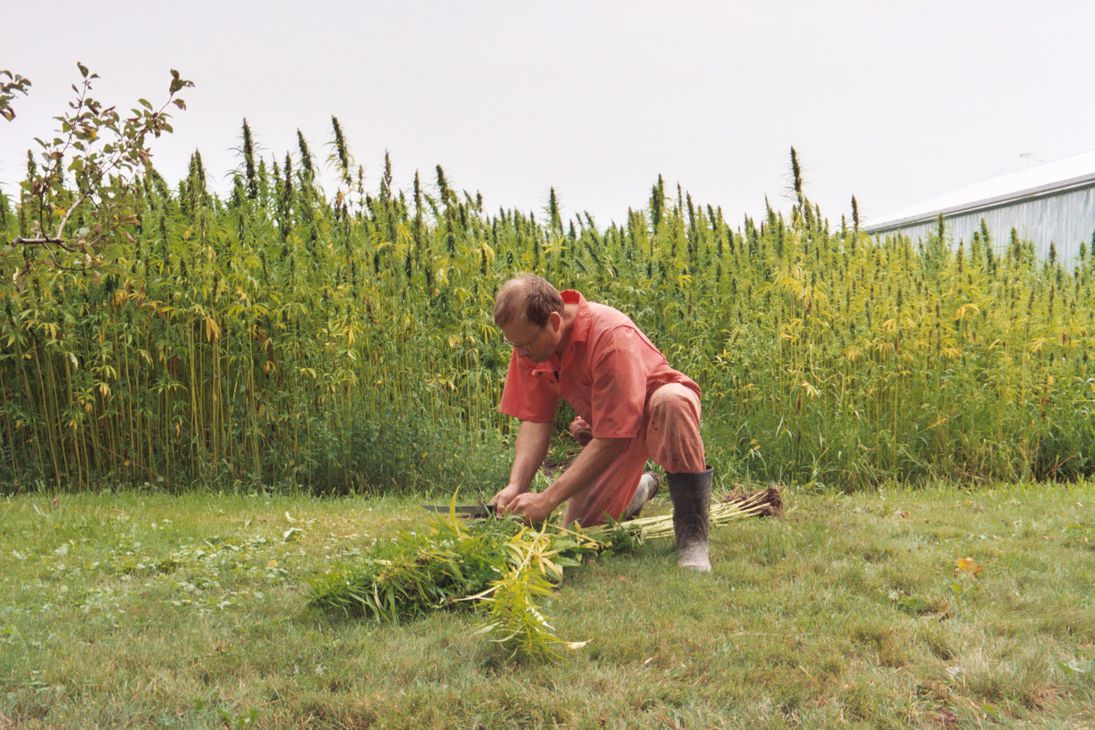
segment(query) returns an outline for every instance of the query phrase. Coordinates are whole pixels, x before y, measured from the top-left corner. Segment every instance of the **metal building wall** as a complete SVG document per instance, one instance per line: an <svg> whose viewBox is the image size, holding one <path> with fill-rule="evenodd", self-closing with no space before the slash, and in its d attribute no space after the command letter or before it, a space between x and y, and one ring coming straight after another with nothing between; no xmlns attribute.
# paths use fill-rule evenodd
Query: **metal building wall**
<svg viewBox="0 0 1095 730"><path fill-rule="evenodd" d="M984 218L991 235L994 251L1000 252L1006 249L1012 227L1016 228L1021 238L1033 242L1037 256L1043 259L1047 257L1051 241L1055 245L1058 259L1067 266L1078 261L1080 242L1087 241L1089 251L1095 230L1095 186L1091 186L1004 204L991 208L944 215L945 237L955 246L960 239L969 247L974 232L979 231ZM868 231L879 238L900 233L914 240L925 240L936 233L938 224L936 218L924 222Z"/></svg>

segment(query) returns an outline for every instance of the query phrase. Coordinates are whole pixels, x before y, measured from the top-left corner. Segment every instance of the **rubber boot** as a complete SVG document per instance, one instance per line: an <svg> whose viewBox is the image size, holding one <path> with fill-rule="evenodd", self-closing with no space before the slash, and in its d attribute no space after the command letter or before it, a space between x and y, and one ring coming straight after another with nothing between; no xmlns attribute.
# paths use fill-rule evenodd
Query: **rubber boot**
<svg viewBox="0 0 1095 730"><path fill-rule="evenodd" d="M645 472L640 479L638 487L631 501L621 517L622 520L628 520L639 516L642 508L658 491L659 482L657 476L652 472Z"/></svg>
<svg viewBox="0 0 1095 730"><path fill-rule="evenodd" d="M667 473L667 483L674 507L673 518L678 566L702 572L710 571L708 543L710 503L711 499L713 470L709 467L706 471L699 473Z"/></svg>

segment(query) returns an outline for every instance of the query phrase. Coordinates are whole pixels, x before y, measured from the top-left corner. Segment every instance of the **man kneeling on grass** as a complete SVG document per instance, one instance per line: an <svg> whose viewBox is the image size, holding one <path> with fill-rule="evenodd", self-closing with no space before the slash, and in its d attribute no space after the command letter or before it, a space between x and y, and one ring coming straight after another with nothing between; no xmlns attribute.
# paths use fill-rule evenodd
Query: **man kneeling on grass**
<svg viewBox="0 0 1095 730"><path fill-rule="evenodd" d="M700 430L700 389L693 380L671 368L663 355L626 315L611 307L587 301L577 290L559 291L538 275L523 275L506 282L495 297L494 318L513 350L499 410L520 420L509 483L490 500L500 511L517 513L534 522L544 519L569 498L565 522L589 525L634 516L657 489L657 481L642 470L650 458L665 468L674 509L673 516L679 565L701 571L710 570L707 540L713 470L706 465ZM561 397L578 413L570 432L585 446L575 461L544 492L528 492L533 478L547 454L555 412Z"/></svg>

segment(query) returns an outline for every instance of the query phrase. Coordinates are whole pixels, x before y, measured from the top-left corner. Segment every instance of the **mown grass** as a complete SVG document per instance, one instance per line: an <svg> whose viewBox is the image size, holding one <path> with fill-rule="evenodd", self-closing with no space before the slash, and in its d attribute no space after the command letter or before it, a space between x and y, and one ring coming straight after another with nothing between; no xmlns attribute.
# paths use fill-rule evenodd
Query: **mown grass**
<svg viewBox="0 0 1095 730"><path fill-rule="evenodd" d="M1095 529L1091 519L1095 483L1075 485L892 489L846 495L788 491L789 513L781 520L751 520L721 529L713 539L714 573L703 577L676 570L668 544L646 544L636 554L602 559L573 571L549 607L561 636L593 641L554 664L507 663L475 631L480 620L471 613L445 613L392 627L336 619L306 608L307 577L427 518L414 500L142 493L7 497L0 510L0 727L79 726L498 727L502 726L867 727L1018 725L1037 727L1095 726Z"/></svg>

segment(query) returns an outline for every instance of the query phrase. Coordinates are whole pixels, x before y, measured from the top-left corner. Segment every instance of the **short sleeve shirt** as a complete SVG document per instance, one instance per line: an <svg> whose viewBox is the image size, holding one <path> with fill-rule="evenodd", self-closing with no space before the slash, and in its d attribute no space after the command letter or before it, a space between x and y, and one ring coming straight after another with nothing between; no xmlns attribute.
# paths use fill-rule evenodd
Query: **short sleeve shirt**
<svg viewBox="0 0 1095 730"><path fill-rule="evenodd" d="M569 403L579 415L590 424L595 438L633 438L639 434L649 396L660 386L669 383L680 383L700 394L699 386L685 375L671 368L665 358L638 327L624 314L611 307L587 301L577 290L561 291L564 303L578 305L569 340L562 354L556 353L546 362L536 363L513 351L500 404L500 411L524 421L547 423L553 420L560 398Z"/></svg>

